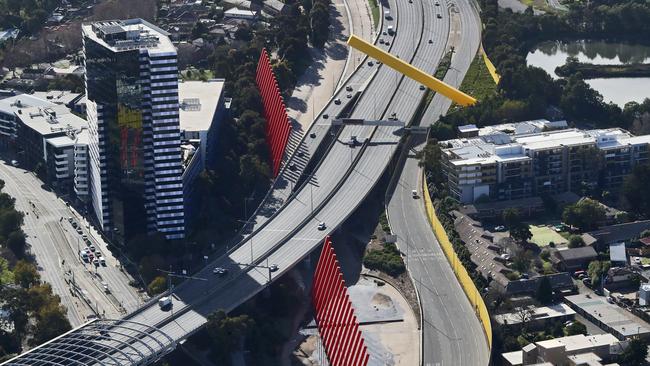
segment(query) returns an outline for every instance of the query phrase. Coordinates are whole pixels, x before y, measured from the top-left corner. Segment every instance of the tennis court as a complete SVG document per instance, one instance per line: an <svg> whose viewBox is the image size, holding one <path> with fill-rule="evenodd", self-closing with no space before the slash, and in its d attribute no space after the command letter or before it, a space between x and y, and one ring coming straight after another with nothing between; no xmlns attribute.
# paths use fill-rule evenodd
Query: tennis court
<svg viewBox="0 0 650 366"><path fill-rule="evenodd" d="M529 228L533 236L531 242L535 243L540 247L548 246L551 241L557 245L565 243L568 241L566 239L556 232L555 232L551 226L541 225L529 225Z"/></svg>

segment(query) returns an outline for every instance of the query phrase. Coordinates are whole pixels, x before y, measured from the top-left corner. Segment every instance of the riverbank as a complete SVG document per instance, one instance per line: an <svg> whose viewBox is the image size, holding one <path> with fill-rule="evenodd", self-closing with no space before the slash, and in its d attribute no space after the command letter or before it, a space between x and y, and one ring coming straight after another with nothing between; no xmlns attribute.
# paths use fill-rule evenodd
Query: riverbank
<svg viewBox="0 0 650 366"><path fill-rule="evenodd" d="M650 64L631 64L611 65L595 64L576 62L572 62L561 66L556 67L555 72L558 76L564 77L568 77L577 73L581 73L583 79L608 78L633 77L650 77Z"/></svg>

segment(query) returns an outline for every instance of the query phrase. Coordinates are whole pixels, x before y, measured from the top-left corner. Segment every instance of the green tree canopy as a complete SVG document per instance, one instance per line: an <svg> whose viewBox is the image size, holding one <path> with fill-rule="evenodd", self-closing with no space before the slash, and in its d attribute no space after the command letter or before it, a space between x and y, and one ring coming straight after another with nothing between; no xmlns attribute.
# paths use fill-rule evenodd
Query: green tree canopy
<svg viewBox="0 0 650 366"><path fill-rule="evenodd" d="M582 323L578 321L573 321L570 325L566 326L564 330L564 334L567 336L577 335L580 334L586 335L587 334L587 330L586 326Z"/></svg>
<svg viewBox="0 0 650 366"><path fill-rule="evenodd" d="M581 230L585 231L597 228L599 222L602 222L605 218L606 211L599 202L588 198L584 198L575 204L566 206L563 212L562 218L564 222Z"/></svg>

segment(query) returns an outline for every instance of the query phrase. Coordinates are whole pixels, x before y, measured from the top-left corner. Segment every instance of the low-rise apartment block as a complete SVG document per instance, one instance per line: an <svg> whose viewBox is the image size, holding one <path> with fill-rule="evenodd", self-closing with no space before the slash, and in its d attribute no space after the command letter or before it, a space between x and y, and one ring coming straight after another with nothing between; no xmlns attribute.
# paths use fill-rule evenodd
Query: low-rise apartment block
<svg viewBox="0 0 650 366"><path fill-rule="evenodd" d="M551 122L541 120L481 128L475 137L441 141L443 152L443 164L451 195L460 202L467 203L484 200L510 200L545 194L554 194L570 191L577 191L586 186L598 186L611 191L616 191L635 165L647 162L650 135L636 136L620 128L589 130L567 129L565 123Z"/></svg>

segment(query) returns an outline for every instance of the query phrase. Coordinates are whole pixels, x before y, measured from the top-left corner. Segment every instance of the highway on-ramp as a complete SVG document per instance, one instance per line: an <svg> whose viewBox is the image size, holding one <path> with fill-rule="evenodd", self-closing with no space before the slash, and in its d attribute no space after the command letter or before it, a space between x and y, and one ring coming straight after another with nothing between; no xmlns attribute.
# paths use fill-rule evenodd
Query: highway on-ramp
<svg viewBox="0 0 650 366"><path fill-rule="evenodd" d="M481 325L454 274L428 223L422 200L412 198L412 190L416 190L422 198L421 183L422 175L415 152L423 148L425 139L414 136L410 143L407 157L403 165L394 173L398 178L388 201L387 211L391 229L397 236L397 245L406 257L408 269L417 287L422 307L423 317L423 365L488 365L490 353ZM445 82L453 86L459 85L476 53L480 40L480 21L474 4L467 0L449 0L448 4L453 21L450 25L449 46L454 46L455 52L452 59L451 69L446 73ZM421 125L428 125L437 120L440 115L445 113L452 103L437 93L424 114Z"/></svg>

